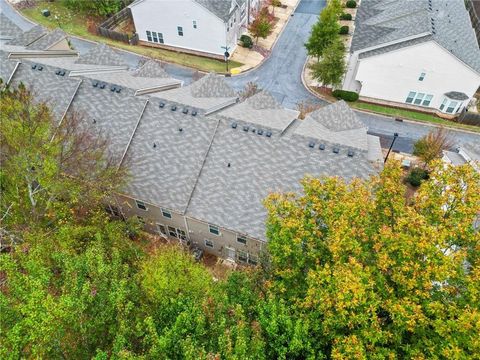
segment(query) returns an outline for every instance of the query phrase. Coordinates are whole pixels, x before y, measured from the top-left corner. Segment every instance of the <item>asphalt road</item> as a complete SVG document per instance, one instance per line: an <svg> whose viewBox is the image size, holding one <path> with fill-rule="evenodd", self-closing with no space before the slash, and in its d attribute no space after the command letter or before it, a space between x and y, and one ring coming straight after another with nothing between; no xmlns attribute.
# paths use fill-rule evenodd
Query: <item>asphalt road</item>
<svg viewBox="0 0 480 360"><path fill-rule="evenodd" d="M239 91L248 82L256 82L259 87L268 91L281 103L287 108L295 108L300 101L307 100L319 103L325 103L325 101L318 99L305 89L301 80L301 74L307 55L303 45L308 37L311 28L321 10L325 5L325 0L301 0L295 12L279 38L268 59L259 67L246 73L227 79L230 85ZM413 143L431 130L432 126L409 122L397 122L393 118L357 111L357 115L369 127L369 133L380 136L383 147L388 147L395 132L399 134L393 149L397 151L412 152ZM0 0L0 10L25 31L34 25L17 14L5 0ZM166 70L171 76L190 84L194 70L173 64L167 64ZM451 135L458 147L467 142L480 142L480 135L459 131L451 130ZM71 42L77 51L84 53L94 46L92 42L72 37ZM119 51L128 65L132 68L136 68L141 57L125 51Z"/></svg>

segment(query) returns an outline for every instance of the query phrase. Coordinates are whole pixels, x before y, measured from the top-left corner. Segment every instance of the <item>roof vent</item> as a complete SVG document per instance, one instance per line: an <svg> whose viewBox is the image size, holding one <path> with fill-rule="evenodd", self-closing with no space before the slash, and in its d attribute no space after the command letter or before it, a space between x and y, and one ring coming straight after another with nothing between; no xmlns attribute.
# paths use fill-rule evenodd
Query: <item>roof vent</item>
<svg viewBox="0 0 480 360"><path fill-rule="evenodd" d="M120 93L122 89L119 87L117 87L116 90L117 93Z"/></svg>
<svg viewBox="0 0 480 360"><path fill-rule="evenodd" d="M339 152L339 148L338 147L334 147L333 149L333 153L338 154Z"/></svg>
<svg viewBox="0 0 480 360"><path fill-rule="evenodd" d="M235 122L231 124L231 127L234 129L238 128L237 127L237 123Z"/></svg>
<svg viewBox="0 0 480 360"><path fill-rule="evenodd" d="M159 104L159 108L164 108L165 104L166 103L160 102Z"/></svg>
<svg viewBox="0 0 480 360"><path fill-rule="evenodd" d="M176 105L174 105L171 107L171 111L176 111L177 108Z"/></svg>
<svg viewBox="0 0 480 360"><path fill-rule="evenodd" d="M116 90L116 87L115 86L111 86L110 90L113 92L117 91Z"/></svg>
<svg viewBox="0 0 480 360"><path fill-rule="evenodd" d="M249 128L249 126L245 125L244 127L243 125L243 130L246 132L248 132Z"/></svg>
<svg viewBox="0 0 480 360"><path fill-rule="evenodd" d="M186 108L185 107L182 111L183 114L188 114L188 109Z"/></svg>
<svg viewBox="0 0 480 360"><path fill-rule="evenodd" d="M193 110L191 114L192 116L196 116L197 115L197 111L195 110Z"/></svg>
<svg viewBox="0 0 480 360"><path fill-rule="evenodd" d="M325 150L325 145L324 144L320 144L319 147L320 150Z"/></svg>
<svg viewBox="0 0 480 360"><path fill-rule="evenodd" d="M100 89L103 89L107 86L105 85L107 84L104 83L100 84L99 88L100 86Z"/></svg>
<svg viewBox="0 0 480 360"><path fill-rule="evenodd" d="M271 131L267 131L266 133L266 137L271 137L272 136L272 132Z"/></svg>
<svg viewBox="0 0 480 360"><path fill-rule="evenodd" d="M153 148L156 148L157 146L155 142L153 144Z"/></svg>
<svg viewBox="0 0 480 360"><path fill-rule="evenodd" d="M183 128L180 127L178 130L179 132L183 132Z"/></svg>
<svg viewBox="0 0 480 360"><path fill-rule="evenodd" d="M95 124L96 124L96 119L94 118L92 122Z"/></svg>
<svg viewBox="0 0 480 360"><path fill-rule="evenodd" d="M227 167L231 168L229 167L231 167L231 163L229 162L227 165Z"/></svg>
<svg viewBox="0 0 480 360"><path fill-rule="evenodd" d="M60 76L65 76L66 72L65 71L61 71L60 74Z"/></svg>
<svg viewBox="0 0 480 360"><path fill-rule="evenodd" d="M96 81L92 83L93 87L98 87L99 83L100 82Z"/></svg>
<svg viewBox="0 0 480 360"><path fill-rule="evenodd" d="M252 133L255 133L256 132L256 128L252 127L252 130L251 128Z"/></svg>
<svg viewBox="0 0 480 360"><path fill-rule="evenodd" d="M36 69L37 65L35 64L33 65L32 66L31 68L33 69Z"/></svg>
<svg viewBox="0 0 480 360"><path fill-rule="evenodd" d="M353 157L354 155L354 151L353 150L349 150L347 154L349 158L350 157Z"/></svg>
<svg viewBox="0 0 480 360"><path fill-rule="evenodd" d="M58 70L55 72L56 75L60 75L61 71L62 70Z"/></svg>
<svg viewBox="0 0 480 360"><path fill-rule="evenodd" d="M315 143L312 141L311 142L310 141L308 145L310 148L314 148L315 147Z"/></svg>
<svg viewBox="0 0 480 360"><path fill-rule="evenodd" d="M44 70L43 69L43 66L40 66L40 65L36 68L40 71Z"/></svg>
<svg viewBox="0 0 480 360"><path fill-rule="evenodd" d="M261 129L260 128L257 132L258 135L263 135L263 132L265 132Z"/></svg>

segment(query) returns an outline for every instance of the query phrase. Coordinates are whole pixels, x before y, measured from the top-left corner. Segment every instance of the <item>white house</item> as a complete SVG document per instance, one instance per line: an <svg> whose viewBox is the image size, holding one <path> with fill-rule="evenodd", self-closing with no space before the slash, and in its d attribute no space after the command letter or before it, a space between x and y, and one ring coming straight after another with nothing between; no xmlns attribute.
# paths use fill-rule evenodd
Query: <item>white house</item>
<svg viewBox="0 0 480 360"><path fill-rule="evenodd" d="M462 0L363 0L357 13L348 68L343 85L344 89L358 92L363 99L380 102L384 101L394 105L427 109L448 117L457 114L468 104L480 85L480 49L467 11Z"/></svg>
<svg viewBox="0 0 480 360"><path fill-rule="evenodd" d="M140 44L193 53L223 59L226 47L231 55L237 44L239 38L247 29L247 19L251 17L251 13L258 7L259 0L138 0L129 5Z"/></svg>

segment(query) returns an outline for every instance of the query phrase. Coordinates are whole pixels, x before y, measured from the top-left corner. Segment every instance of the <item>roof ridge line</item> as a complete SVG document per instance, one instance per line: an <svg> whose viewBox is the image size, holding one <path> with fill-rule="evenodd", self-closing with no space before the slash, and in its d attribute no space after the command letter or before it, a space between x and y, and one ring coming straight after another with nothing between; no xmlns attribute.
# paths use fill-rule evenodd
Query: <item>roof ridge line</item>
<svg viewBox="0 0 480 360"><path fill-rule="evenodd" d="M122 165L125 158L127 152L130 146L137 129L141 120L143 116L147 106L149 102L149 99L146 99L145 103L138 119L134 129L126 146L123 154L118 165L117 170L119 170Z"/></svg>
<svg viewBox="0 0 480 360"><path fill-rule="evenodd" d="M221 121L220 119L217 119L217 123L215 128L210 142L204 157L202 163L191 192L184 210L182 215L184 215L185 216L192 199L195 190L199 179L207 159L208 155L213 143L218 129Z"/></svg>

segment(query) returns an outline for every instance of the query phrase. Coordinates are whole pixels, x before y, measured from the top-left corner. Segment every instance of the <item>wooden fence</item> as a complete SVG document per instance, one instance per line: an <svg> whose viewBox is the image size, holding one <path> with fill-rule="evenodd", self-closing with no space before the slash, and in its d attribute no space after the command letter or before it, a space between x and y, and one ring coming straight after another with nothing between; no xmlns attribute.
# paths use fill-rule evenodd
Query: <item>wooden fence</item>
<svg viewBox="0 0 480 360"><path fill-rule="evenodd" d="M467 112L466 110L463 110L456 120L459 123L471 125L480 126L480 114L471 112Z"/></svg>
<svg viewBox="0 0 480 360"><path fill-rule="evenodd" d="M129 44L136 45L138 42L138 35L134 34L130 36L127 34L112 30L116 28L125 21L132 21L132 17L130 8L126 7L106 20L97 27L97 33L102 36L110 38L117 41L121 41Z"/></svg>

